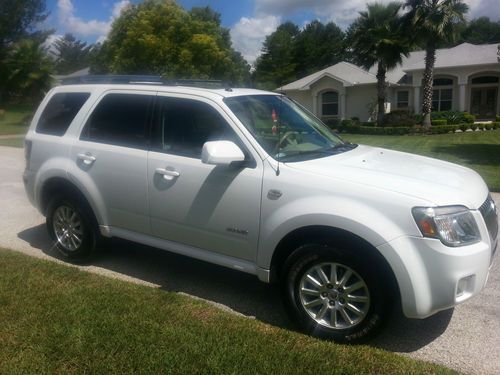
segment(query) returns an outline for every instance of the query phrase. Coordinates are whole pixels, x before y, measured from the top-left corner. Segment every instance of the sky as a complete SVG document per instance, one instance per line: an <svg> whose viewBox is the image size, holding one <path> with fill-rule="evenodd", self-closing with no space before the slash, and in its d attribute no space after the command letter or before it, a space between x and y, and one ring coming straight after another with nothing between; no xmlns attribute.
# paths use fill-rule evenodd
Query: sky
<svg viewBox="0 0 500 375"><path fill-rule="evenodd" d="M178 3L188 10L195 6L209 6L221 14L222 25L230 29L234 48L241 52L248 62L253 63L259 54L265 37L270 34L283 22L290 20L302 27L311 21L317 19L323 22L334 21L342 28L346 28L357 16L359 11L364 9L367 3L375 0L211 0L178 0ZM132 3L137 3L141 0L47 0L47 5L50 15L46 21L46 26L56 30L55 34L50 38L49 43L65 33L72 33L79 39L92 43L105 40L113 21L125 7ZM481 16L487 16L494 20L500 20L500 0L463 0L471 7L467 18L475 18ZM392 0L377 0L385 3Z"/></svg>

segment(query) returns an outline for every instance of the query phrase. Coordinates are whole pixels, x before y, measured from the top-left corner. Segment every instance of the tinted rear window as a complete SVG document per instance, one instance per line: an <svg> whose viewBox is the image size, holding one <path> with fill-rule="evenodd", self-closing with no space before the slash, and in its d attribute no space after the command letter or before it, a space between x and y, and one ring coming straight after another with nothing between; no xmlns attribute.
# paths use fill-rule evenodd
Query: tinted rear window
<svg viewBox="0 0 500 375"><path fill-rule="evenodd" d="M125 94L107 94L99 103L90 117L81 136L81 140L139 148L146 147L148 136L148 128L147 124L149 108L154 97L149 95Z"/></svg>
<svg viewBox="0 0 500 375"><path fill-rule="evenodd" d="M36 132L39 133L60 136L64 135L69 126L83 105L89 97L91 93L56 93L49 101L49 102L43 111L37 125Z"/></svg>

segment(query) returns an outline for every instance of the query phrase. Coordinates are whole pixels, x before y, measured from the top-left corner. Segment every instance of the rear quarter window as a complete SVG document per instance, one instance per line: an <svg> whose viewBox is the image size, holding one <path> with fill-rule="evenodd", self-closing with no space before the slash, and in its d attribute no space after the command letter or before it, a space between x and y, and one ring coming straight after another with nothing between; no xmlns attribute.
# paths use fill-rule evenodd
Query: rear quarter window
<svg viewBox="0 0 500 375"><path fill-rule="evenodd" d="M42 113L37 125L36 130L37 133L59 136L64 135L73 120L81 108L90 96L90 93L77 92L79 93L58 93L52 96Z"/></svg>

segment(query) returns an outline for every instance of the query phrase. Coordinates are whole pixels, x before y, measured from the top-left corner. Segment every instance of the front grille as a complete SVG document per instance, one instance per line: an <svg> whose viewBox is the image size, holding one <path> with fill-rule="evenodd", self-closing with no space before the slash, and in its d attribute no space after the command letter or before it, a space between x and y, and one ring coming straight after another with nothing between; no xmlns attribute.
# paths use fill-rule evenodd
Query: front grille
<svg viewBox="0 0 500 375"><path fill-rule="evenodd" d="M494 245L496 241L498 233L498 220L496 208L495 203L490 194L487 199L481 206L479 210L486 224L491 240L492 245ZM495 251L494 247L491 251Z"/></svg>

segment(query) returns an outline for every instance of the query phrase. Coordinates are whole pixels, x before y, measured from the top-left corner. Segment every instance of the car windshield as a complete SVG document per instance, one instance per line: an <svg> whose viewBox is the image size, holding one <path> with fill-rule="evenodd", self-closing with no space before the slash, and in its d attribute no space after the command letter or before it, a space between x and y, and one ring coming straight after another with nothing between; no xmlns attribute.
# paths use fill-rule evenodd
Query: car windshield
<svg viewBox="0 0 500 375"><path fill-rule="evenodd" d="M349 150L357 146L346 143L319 120L298 104L283 95L249 95L226 98L225 103L251 133L268 154L278 161L297 161L328 156Z"/></svg>

